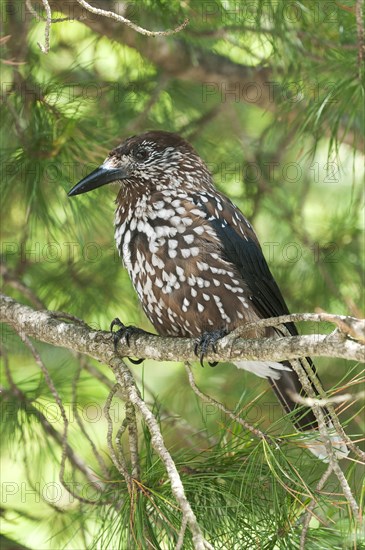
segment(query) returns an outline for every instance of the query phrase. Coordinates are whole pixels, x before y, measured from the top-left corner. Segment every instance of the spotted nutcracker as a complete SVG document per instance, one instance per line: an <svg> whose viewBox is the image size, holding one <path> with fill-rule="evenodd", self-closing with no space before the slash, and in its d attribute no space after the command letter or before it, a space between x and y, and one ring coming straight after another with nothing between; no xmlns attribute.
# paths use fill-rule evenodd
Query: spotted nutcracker
<svg viewBox="0 0 365 550"><path fill-rule="evenodd" d="M215 339L246 323L290 313L267 264L253 228L237 207L214 187L211 174L193 147L178 135L162 131L151 131L127 139L110 152L104 163L72 188L68 196L81 194L114 181L120 184L115 215L115 236L116 244L146 314L158 333L162 335L199 338L203 350ZM292 394L305 394L297 375L288 361L278 362L239 361L235 365L268 379L286 412L293 412L293 423L299 431L310 431L317 428L317 421L310 407L298 410ZM284 327L257 330L249 336L258 337L288 334L298 335L295 324L287 323ZM323 445L316 440L307 445L316 455L325 458L327 453ZM332 436L339 455L345 455L347 450L338 437ZM313 362L307 357L306 362L313 368Z"/></svg>

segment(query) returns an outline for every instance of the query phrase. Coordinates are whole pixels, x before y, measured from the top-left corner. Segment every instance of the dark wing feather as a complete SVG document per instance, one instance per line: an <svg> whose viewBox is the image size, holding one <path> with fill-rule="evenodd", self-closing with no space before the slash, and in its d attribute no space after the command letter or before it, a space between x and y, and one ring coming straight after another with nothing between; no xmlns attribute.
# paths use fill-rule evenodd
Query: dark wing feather
<svg viewBox="0 0 365 550"><path fill-rule="evenodd" d="M243 215L227 198L217 195L217 199L203 205L207 213L208 219L221 242L225 259L235 265L250 290L252 305L262 318L276 317L281 315L290 314L280 290L271 273L256 236L252 228ZM297 412L298 405L290 398L288 391L304 395L302 385L295 371L283 371L280 379L270 381L273 388L284 408L288 412L297 411L292 421L300 431L317 427L317 422L312 410L308 408ZM285 325L291 335L297 335L298 331L293 323L286 323ZM305 358L311 367L315 371L311 358ZM289 361L283 361L283 364L292 368ZM222 208L217 208L218 200ZM279 329L275 329L279 334L283 334Z"/></svg>
<svg viewBox="0 0 365 550"><path fill-rule="evenodd" d="M203 205L209 214L209 221L213 227L222 245L225 259L235 265L251 292L251 300L252 304L262 318L276 317L281 315L290 314L280 290L271 273L256 236L254 232L243 215L226 197L222 197L223 208L218 219L214 214L217 210L212 202ZM298 334L296 327L293 323L286 323L287 328L292 335ZM234 215L236 224L232 222Z"/></svg>
<svg viewBox="0 0 365 550"><path fill-rule="evenodd" d="M259 245L247 235L247 240L237 233L235 229L228 225L224 228L217 221L212 221L212 224L219 237L228 260L236 266L251 291L251 301L263 318L274 317L290 313L289 312L282 295L270 271ZM296 330L293 324L287 326L292 334L297 334Z"/></svg>

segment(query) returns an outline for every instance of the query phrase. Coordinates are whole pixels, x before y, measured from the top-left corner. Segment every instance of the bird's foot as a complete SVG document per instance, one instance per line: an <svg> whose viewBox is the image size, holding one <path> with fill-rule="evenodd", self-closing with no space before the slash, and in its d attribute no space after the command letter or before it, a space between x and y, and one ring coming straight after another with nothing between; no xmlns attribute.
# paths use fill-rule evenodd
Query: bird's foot
<svg viewBox="0 0 365 550"><path fill-rule="evenodd" d="M138 327L130 326L126 326L121 322L119 318L115 318L111 323L110 328L110 332L112 333L114 346L114 350L117 351L117 345L120 340L124 338L128 346L130 345L130 336L140 334L146 334L146 332ZM141 364L144 360L144 358L136 359L127 358L134 364ZM113 330L115 326L120 327L115 331Z"/></svg>
<svg viewBox="0 0 365 550"><path fill-rule="evenodd" d="M208 331L204 332L201 336L196 342L194 350L195 353L199 358L201 366L204 367L204 358L209 350L210 346L214 353L217 353L216 347L216 343L222 338L228 334L228 331L225 329L218 329L220 330ZM209 366L214 367L219 363L217 362L208 362Z"/></svg>

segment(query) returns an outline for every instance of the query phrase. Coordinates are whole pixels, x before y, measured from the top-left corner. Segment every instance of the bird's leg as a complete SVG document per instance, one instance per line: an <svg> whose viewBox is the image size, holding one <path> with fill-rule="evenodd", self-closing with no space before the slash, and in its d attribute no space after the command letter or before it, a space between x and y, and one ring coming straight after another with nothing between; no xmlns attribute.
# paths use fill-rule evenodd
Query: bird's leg
<svg viewBox="0 0 365 550"><path fill-rule="evenodd" d="M219 330L208 331L204 332L201 336L196 342L194 350L195 354L199 357L201 366L204 367L204 357L209 350L210 346L215 354L217 352L216 347L216 343L222 338L228 334L228 331L225 329L217 329ZM217 362L208 362L209 366L214 367L219 363Z"/></svg>
<svg viewBox="0 0 365 550"><path fill-rule="evenodd" d="M149 334L145 331L137 327L131 326L126 326L121 322L119 318L115 318L111 323L110 327L110 331L113 336L114 348L117 352L117 345L120 339L124 337L128 347L130 344L130 336L138 334ZM144 360L144 358L139 359L135 360L128 357L129 360L134 364L141 364ZM113 330L115 326L120 327L115 331Z"/></svg>

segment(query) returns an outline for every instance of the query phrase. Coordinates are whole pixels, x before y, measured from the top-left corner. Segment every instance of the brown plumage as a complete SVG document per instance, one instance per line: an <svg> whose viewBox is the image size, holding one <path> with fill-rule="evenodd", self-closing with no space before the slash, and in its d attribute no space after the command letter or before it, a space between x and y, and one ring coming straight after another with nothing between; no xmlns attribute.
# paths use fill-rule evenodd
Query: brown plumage
<svg viewBox="0 0 365 550"><path fill-rule="evenodd" d="M160 335L199 337L210 331L228 332L248 322L289 313L283 297L268 267L253 228L236 206L215 188L209 170L190 144L177 135L168 132L154 131L127 139L112 151L102 165L74 187L68 195L79 194L113 181L120 181L115 218L115 237L116 243L145 312ZM269 380L286 412L296 411L292 420L298 430L312 430L318 426L311 408L299 411L289 392L303 394L303 388L289 362L251 362L239 361L237 365ZM258 331L251 335L255 337L273 335L298 334L295 326L290 323L281 328ZM323 449L316 449L314 454L323 455ZM305 360L313 367L310 359Z"/></svg>

